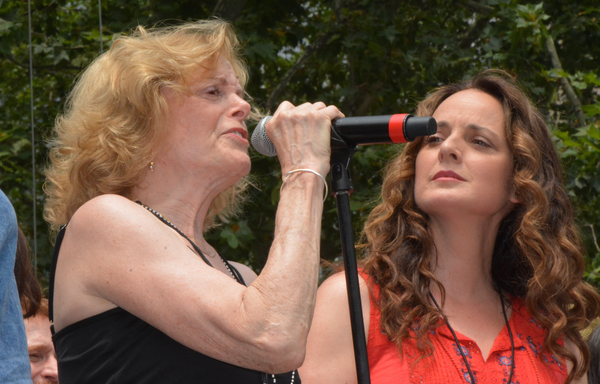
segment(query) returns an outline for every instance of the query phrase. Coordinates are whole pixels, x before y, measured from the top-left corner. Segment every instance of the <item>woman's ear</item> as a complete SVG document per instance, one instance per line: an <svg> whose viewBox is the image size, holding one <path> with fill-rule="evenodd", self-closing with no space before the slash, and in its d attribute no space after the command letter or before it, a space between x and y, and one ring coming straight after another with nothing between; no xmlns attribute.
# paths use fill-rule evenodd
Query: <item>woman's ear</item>
<svg viewBox="0 0 600 384"><path fill-rule="evenodd" d="M516 198L516 187L514 186L513 185L512 190L509 199L509 200L511 203L517 205L522 203Z"/></svg>
<svg viewBox="0 0 600 384"><path fill-rule="evenodd" d="M513 180L511 183L511 189L510 193L509 202L516 205L521 204L521 203L516 197L516 190L517 188Z"/></svg>

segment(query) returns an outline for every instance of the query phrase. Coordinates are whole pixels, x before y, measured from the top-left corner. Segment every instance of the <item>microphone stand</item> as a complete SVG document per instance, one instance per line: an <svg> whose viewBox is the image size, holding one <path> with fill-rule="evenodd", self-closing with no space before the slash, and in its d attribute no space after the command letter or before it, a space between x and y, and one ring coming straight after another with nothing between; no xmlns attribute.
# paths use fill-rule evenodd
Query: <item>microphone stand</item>
<svg viewBox="0 0 600 384"><path fill-rule="evenodd" d="M348 145L332 128L331 153L331 170L330 174L331 190L336 199L341 240L349 305L351 325L358 384L370 384L370 377L363 318L356 259L349 198L353 190L348 168L351 158L359 148L355 145Z"/></svg>

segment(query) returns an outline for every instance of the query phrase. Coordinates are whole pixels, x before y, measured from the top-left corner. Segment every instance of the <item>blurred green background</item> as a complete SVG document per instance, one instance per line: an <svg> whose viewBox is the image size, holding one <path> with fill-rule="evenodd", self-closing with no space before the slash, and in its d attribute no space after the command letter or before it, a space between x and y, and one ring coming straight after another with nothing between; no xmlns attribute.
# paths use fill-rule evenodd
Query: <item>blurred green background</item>
<svg viewBox="0 0 600 384"><path fill-rule="evenodd" d="M296 103L319 100L338 106L348 116L410 113L430 91L443 84L467 78L486 68L502 68L516 75L547 120L563 162L568 190L577 210L577 220L586 249L587 272L584 279L600 287L600 250L595 234L600 235L600 118L600 7L597 1L559 0L536 3L502 0L467 1L419 0L394 1L368 0L301 1L291 0L187 0L85 1L31 0L33 55L33 104L35 139L35 182L33 186L27 1L0 0L0 187L14 204L21 227L34 247L33 195L35 188L37 266L43 281L47 278L53 250L47 224L42 220L44 168L48 160L46 142L57 114L63 110L65 97L79 73L99 54L102 44L106 51L115 37L140 25L170 24L218 15L232 22L243 44L251 75L248 91L260 109L273 112L283 99ZM250 190L250 199L241 216L209 232L209 241L228 258L248 264L258 273L264 264L273 235L275 211L281 179L278 161L252 153L252 173L259 188ZM378 198L382 167L402 146L364 146L354 158L351 169L355 192L350 200L357 235L367 214ZM341 254L335 202L331 197L326 201L322 235L322 257L332 261ZM101 7L102 33L100 29L99 3Z"/></svg>

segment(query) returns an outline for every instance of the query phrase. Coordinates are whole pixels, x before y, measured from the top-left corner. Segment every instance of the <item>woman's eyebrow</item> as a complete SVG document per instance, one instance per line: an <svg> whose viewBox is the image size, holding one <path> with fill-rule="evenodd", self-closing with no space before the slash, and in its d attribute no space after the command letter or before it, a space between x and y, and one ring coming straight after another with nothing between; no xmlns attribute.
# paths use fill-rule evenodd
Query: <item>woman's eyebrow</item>
<svg viewBox="0 0 600 384"><path fill-rule="evenodd" d="M493 131L490 129L480 125L473 123L471 123L466 126L467 129L478 132L485 132L491 135L496 139L499 139L498 135ZM446 121L442 120L437 122L438 128L439 129L446 129L450 128L450 124Z"/></svg>
<svg viewBox="0 0 600 384"><path fill-rule="evenodd" d="M227 79L223 76L218 76L214 77L208 78L209 81L213 81L218 83L219 84L227 84Z"/></svg>
<svg viewBox="0 0 600 384"><path fill-rule="evenodd" d="M481 126L477 124L472 123L467 125L467 129L469 129L478 132L485 132L488 134L492 135L495 139L499 139L498 135L495 132L488 128Z"/></svg>
<svg viewBox="0 0 600 384"><path fill-rule="evenodd" d="M245 90L239 85L239 81L237 84L230 83L226 77L224 76L218 76L206 79L210 82L215 82L219 85L230 85L234 86L237 90L238 95L243 98L245 97ZM238 79L238 77L235 78Z"/></svg>

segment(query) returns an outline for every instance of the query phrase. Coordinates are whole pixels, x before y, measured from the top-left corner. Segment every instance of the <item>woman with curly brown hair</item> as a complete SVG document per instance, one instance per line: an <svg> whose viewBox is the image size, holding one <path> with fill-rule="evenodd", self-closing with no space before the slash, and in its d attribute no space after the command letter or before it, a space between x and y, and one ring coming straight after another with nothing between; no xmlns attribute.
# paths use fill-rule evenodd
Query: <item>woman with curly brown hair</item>
<svg viewBox="0 0 600 384"><path fill-rule="evenodd" d="M543 118L513 79L502 71L486 71L469 81L440 88L418 106L417 115L433 115L439 124L437 134L408 143L400 155L388 165L382 189L382 201L371 213L365 225L362 246L365 256L361 273L361 293L372 383L587 383L585 373L589 364L589 352L578 331L600 313L600 299L594 289L581 281L584 269L581 245L573 220L573 210L562 184L561 166ZM307 351L307 358L300 371L306 383L354 383L356 376L344 277L339 274L327 280L319 290Z"/></svg>
<svg viewBox="0 0 600 384"><path fill-rule="evenodd" d="M253 110L244 95L248 74L240 54L238 41L230 25L219 19L148 30L140 27L133 34L116 39L109 50L92 63L77 81L64 114L57 121L47 182L46 218L59 233L51 271L49 303L61 383L225 383L230 384L301 383L295 370L302 364L317 289L324 177L329 170L330 120L343 116L336 107L318 103L295 106L286 101L280 105L266 128L277 150L284 179L275 222L275 235L266 266L259 277L245 265L227 261L203 237L218 216L225 221L237 204L250 168L246 122Z"/></svg>

